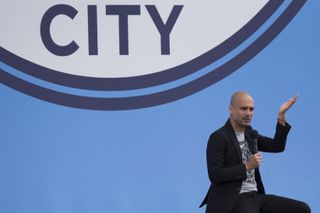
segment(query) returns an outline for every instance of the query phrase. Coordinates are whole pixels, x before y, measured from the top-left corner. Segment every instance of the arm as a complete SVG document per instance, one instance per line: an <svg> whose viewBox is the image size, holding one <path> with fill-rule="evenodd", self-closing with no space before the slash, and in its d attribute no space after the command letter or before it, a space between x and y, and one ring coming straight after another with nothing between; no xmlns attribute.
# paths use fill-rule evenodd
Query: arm
<svg viewBox="0 0 320 213"><path fill-rule="evenodd" d="M296 97L291 98L283 104L281 106L278 113L278 123L277 121L276 131L275 135L273 139L259 135L258 138L258 146L259 150L269 152L280 152L284 151L286 143L287 136L289 132L291 127L286 121L286 113L294 104L297 100L299 96L294 96Z"/></svg>
<svg viewBox="0 0 320 213"><path fill-rule="evenodd" d="M285 123L285 126L281 124L278 121L276 128L276 132L274 136L274 138L271 138L259 135L258 138L258 148L260 151L269 152L281 152L285 150L287 136L290 130L291 126L287 123Z"/></svg>
<svg viewBox="0 0 320 213"><path fill-rule="evenodd" d="M237 156L234 149L228 148L227 138L218 133L214 133L210 138L208 143L207 150L207 162L208 172L209 178L211 182L223 182L243 180L247 177L245 164L238 164ZM231 152L232 153L228 153L228 151Z"/></svg>

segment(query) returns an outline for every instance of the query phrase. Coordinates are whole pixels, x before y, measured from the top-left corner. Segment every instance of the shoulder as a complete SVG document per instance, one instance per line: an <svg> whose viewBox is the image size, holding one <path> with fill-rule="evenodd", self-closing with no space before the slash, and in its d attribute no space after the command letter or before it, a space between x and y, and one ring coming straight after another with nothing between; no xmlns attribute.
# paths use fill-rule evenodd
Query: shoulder
<svg viewBox="0 0 320 213"><path fill-rule="evenodd" d="M216 141L227 140L228 136L228 128L227 130L226 126L224 126L216 130L210 135L209 139L209 143L212 143Z"/></svg>

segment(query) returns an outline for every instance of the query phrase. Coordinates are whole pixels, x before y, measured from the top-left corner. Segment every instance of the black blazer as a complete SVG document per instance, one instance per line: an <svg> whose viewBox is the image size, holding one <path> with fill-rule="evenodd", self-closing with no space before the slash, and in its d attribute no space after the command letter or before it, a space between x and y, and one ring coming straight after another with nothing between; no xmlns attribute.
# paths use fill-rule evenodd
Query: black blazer
<svg viewBox="0 0 320 213"><path fill-rule="evenodd" d="M201 207L207 204L206 213L230 213L235 203L240 191L243 180L247 178L245 165L242 162L241 152L239 144L236 137L235 132L231 124L230 120L228 120L225 125L213 133L211 135L208 142L206 151L207 157L207 166L209 178L211 182L211 185L207 194L200 206ZM285 148L287 135L291 127L287 122L285 126L277 123L276 132L273 139L271 138L259 135L257 141L259 151L270 152L282 152ZM265 192L258 167L255 171L255 177L257 184L258 193L265 193ZM245 131L245 137L249 144L250 151L252 151L252 140L249 133L252 129L250 125Z"/></svg>

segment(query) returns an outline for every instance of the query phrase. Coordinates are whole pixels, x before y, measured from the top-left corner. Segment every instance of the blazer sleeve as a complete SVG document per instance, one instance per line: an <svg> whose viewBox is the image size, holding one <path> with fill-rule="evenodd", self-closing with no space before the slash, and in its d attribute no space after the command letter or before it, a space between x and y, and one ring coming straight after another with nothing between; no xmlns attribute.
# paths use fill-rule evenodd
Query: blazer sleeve
<svg viewBox="0 0 320 213"><path fill-rule="evenodd" d="M228 141L227 137L226 137L221 134L215 132L210 136L207 147L207 163L208 175L211 182L219 183L220 182L225 182L243 180L247 177L245 165L241 163L237 160L235 155L233 155L234 159L230 159L229 156L226 156L230 147L228 147Z"/></svg>
<svg viewBox="0 0 320 213"><path fill-rule="evenodd" d="M287 122L285 126L284 126L279 123L277 123L276 130L274 137L275 138L271 138L259 135L257 143L258 143L258 150L266 152L281 152L285 150L286 143L287 139L287 136L291 128L291 127Z"/></svg>

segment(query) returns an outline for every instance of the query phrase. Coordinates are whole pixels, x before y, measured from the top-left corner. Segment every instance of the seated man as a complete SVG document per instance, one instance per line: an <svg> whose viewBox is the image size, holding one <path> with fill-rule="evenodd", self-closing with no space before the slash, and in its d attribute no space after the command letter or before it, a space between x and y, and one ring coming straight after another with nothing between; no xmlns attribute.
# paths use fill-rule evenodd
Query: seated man
<svg viewBox="0 0 320 213"><path fill-rule="evenodd" d="M206 213L290 213L310 213L311 211L308 205L303 202L279 196L265 194L263 185L258 168L262 161L261 153L256 151L259 150L265 152L282 152L285 148L287 135L291 126L285 121L285 114L296 101L298 97L291 98L280 107L275 135L273 139L268 137L262 136L252 129L250 125L254 109L254 102L252 97L246 92L237 92L232 95L229 109L230 115L228 120L224 126L212 133L209 139L207 147L207 163L208 173L211 185L207 195L202 203L200 207L207 204Z"/></svg>

